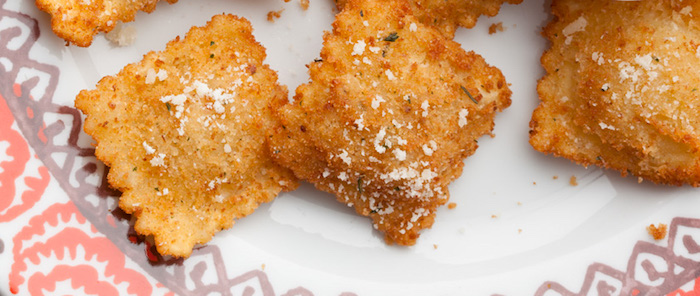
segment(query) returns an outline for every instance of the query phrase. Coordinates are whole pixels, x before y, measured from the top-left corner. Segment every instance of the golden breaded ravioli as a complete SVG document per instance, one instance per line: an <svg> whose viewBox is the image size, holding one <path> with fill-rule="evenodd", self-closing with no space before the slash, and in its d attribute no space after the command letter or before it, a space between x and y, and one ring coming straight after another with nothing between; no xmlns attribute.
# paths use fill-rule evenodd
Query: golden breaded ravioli
<svg viewBox="0 0 700 296"><path fill-rule="evenodd" d="M459 44L447 39L435 29L424 25L412 15L410 5L404 0L381 1L381 6L373 2L351 0L336 17L332 32L326 33L320 58L309 65L310 82L298 87L294 101L277 109L282 123L272 135L271 153L279 163L292 169L299 178L308 180L320 189L334 194L339 201L353 207L361 215L371 217L375 228L385 233L387 242L413 246L422 229L431 227L437 207L448 201L447 185L461 174L464 158L475 152L478 138L492 130L494 113L509 106L511 93L501 72L488 64L477 54L464 51Z"/></svg>
<svg viewBox="0 0 700 296"><path fill-rule="evenodd" d="M159 0L35 0L38 8L50 14L52 29L56 35L70 43L83 47L89 46L92 42L93 36L100 32L108 32L112 30L118 22L128 22L132 21L139 10L151 13L155 9L156 5ZM178 0L165 0L169 3L174 3Z"/></svg>
<svg viewBox="0 0 700 296"><path fill-rule="evenodd" d="M108 179L113 187L123 192L119 203L121 208L136 218L135 229L139 234L153 235L159 253L181 257L188 257L195 244L208 242L215 232L232 226L234 220L249 214L261 203L271 201L280 191L294 189L298 184L292 173L274 163L267 153L266 130L275 124L271 106L287 102L287 89L277 84L277 74L263 63L266 50L253 38L251 25L247 20L228 15L217 15L204 27L193 27L185 38L171 41L163 52L149 52L141 62L128 65L117 75L104 77L93 91L84 90L77 97L76 106L86 114L85 131L97 141L96 156L110 167Z"/></svg>
<svg viewBox="0 0 700 296"><path fill-rule="evenodd" d="M595 165L620 171L624 175L631 174L658 183L700 186L700 77L697 69L700 64L700 31L698 27L700 19L700 1L688 0L684 1L668 0L657 1L555 0L552 4L553 20L544 30L544 36L553 43L541 60L547 74L537 85L541 103L532 116L530 142L536 150L570 159L582 165Z"/></svg>
<svg viewBox="0 0 700 296"><path fill-rule="evenodd" d="M518 4L523 0L409 0L416 18L418 18L423 24L435 26L442 33L451 38L459 25L466 28L471 28L475 26L479 16L484 15L489 16L493 16L497 15L503 3ZM348 0L335 0L338 8L342 10ZM384 5L382 1L371 0L370 3L375 3L372 5ZM376 9L370 6L368 9Z"/></svg>

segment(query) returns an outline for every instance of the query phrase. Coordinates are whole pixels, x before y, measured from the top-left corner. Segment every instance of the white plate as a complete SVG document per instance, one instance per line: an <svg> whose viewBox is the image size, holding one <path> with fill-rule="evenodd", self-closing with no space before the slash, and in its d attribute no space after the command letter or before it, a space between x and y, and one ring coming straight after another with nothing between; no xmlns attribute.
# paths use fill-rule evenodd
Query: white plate
<svg viewBox="0 0 700 296"><path fill-rule="evenodd" d="M546 4L541 0L529 0L520 5L505 5L497 18L481 18L475 29L459 29L455 38L467 50L473 50L502 70L513 91L512 106L496 117L495 138L482 138L476 154L466 160L463 175L450 187L451 201L459 205L454 209L440 208L433 228L424 231L415 247L387 246L367 220L308 184L263 206L229 230L218 233L210 244L195 251L191 258L160 263L150 262L146 244L129 242L138 238L129 232L128 219L119 213L103 182L104 167L90 155L91 139L81 131L73 101L80 89L93 88L102 76L116 74L125 64L138 61L147 51L164 49L166 42L209 20L214 14L228 12L251 20L257 40L267 48L267 63L280 74L280 81L292 90L309 78L304 66L319 55L324 30L329 30L335 12L332 1L313 1L305 12L296 1L181 1L173 6L161 2L153 14L138 13L136 21L126 25L137 28L137 40L129 47L114 47L100 35L89 48L68 47L50 31L48 15L37 10L32 1L0 0L0 96L0 208L0 266L11 266L0 270L0 294L17 293L76 294L105 293L114 289L118 294L159 295L170 293L198 295L368 295L609 295L661 295L677 290L700 290L700 223L698 191L694 188L657 186L593 167L587 169L534 151L527 142L531 112L537 104L536 83L543 73L538 60L547 43L539 33L548 20ZM671 231L666 239L656 242L644 230L651 223L668 223ZM506 31L488 35L488 26L501 21ZM284 9L280 18L270 23L266 18L268 11ZM570 177L575 176L579 186L570 185Z"/></svg>

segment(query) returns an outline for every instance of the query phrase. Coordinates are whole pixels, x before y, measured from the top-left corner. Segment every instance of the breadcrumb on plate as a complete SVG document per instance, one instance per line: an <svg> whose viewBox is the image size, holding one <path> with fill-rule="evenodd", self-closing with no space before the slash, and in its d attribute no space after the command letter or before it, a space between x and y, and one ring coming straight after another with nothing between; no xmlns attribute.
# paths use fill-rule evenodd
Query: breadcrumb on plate
<svg viewBox="0 0 700 296"><path fill-rule="evenodd" d="M502 32L505 30L502 22L497 22L499 23L494 23L490 25L488 31L490 35L494 34L498 32Z"/></svg>
<svg viewBox="0 0 700 296"><path fill-rule="evenodd" d="M655 224L650 224L650 225L646 227L646 229L649 235L651 235L654 239L655 240L661 240L665 238L667 233L667 225L659 222L658 226L653 225Z"/></svg>
<svg viewBox="0 0 700 296"><path fill-rule="evenodd" d="M285 10L283 9L276 11L269 11L267 14L267 21L272 22L276 21L275 20L275 19L279 19L281 17L281 13Z"/></svg>
<svg viewBox="0 0 700 296"><path fill-rule="evenodd" d="M573 175L570 177L569 184L572 186L578 186L577 177Z"/></svg>

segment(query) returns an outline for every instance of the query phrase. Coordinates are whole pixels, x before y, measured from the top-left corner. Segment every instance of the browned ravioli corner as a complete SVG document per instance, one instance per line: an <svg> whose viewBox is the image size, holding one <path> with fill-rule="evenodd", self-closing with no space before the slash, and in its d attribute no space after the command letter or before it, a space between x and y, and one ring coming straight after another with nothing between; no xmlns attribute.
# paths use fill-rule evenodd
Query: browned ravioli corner
<svg viewBox="0 0 700 296"><path fill-rule="evenodd" d="M332 31L325 35L321 57L309 65L310 82L297 88L293 102L281 106L276 110L281 119L280 124L272 133L271 153L279 163L292 169L299 178L307 180L322 190L334 194L339 201L355 208L358 214L370 217L375 228L384 233L387 242L413 246L422 229L431 227L437 208L448 201L447 185L461 174L464 158L474 153L478 138L493 131L495 113L509 106L511 93L501 71L487 64L478 54L464 51L459 44L447 39L434 28L423 25L411 12L410 4L402 0L382 1L380 5L373 1L351 1L336 17Z"/></svg>
<svg viewBox="0 0 700 296"><path fill-rule="evenodd" d="M155 9L156 5L159 0L131 0L127 1L123 0L35 0L37 7L50 15L52 29L57 36L63 39L67 42L83 47L89 46L92 42L94 35L100 32L110 32L118 22L128 22L132 21L139 10L150 13ZM174 3L178 0L165 0L169 3Z"/></svg>
<svg viewBox="0 0 700 296"><path fill-rule="evenodd" d="M475 26L478 19L481 15L492 16L497 15L503 3L518 4L523 0L419 0L408 0L410 5L416 18L424 24L434 26L442 33L451 39L454 35L457 27L471 28ZM345 6L347 0L335 0L337 7L342 10ZM377 3L373 5L383 5L383 1L369 0L364 1ZM373 9L373 7L367 7Z"/></svg>
<svg viewBox="0 0 700 296"><path fill-rule="evenodd" d="M700 78L696 70L700 64L698 19L700 15L700 1L596 1L555 0L552 4L553 21L544 28L543 35L551 41L551 46L540 59L547 73L537 84L541 102L532 115L530 142L535 149L541 152L567 158L584 166L593 165L620 171L624 175L630 174L659 183L675 185L689 184L693 186L700 186Z"/></svg>
<svg viewBox="0 0 700 296"><path fill-rule="evenodd" d="M235 220L251 213L262 203L271 201L280 191L294 189L298 184L292 173L274 163L268 154L266 130L278 125L270 107L287 102L287 89L277 83L277 74L264 64L265 50L253 37L251 25L247 20L230 15L217 15L205 27L193 27L183 39L177 38L169 43L163 52L149 52L140 62L128 65L117 75L104 77L94 90L84 90L77 97L76 106L88 116L83 129L97 141L96 156L111 168L108 177L110 185L123 192L118 205L136 218L135 230L142 235L153 235L158 250L161 254L188 257L195 244L206 243L217 231L231 227Z"/></svg>

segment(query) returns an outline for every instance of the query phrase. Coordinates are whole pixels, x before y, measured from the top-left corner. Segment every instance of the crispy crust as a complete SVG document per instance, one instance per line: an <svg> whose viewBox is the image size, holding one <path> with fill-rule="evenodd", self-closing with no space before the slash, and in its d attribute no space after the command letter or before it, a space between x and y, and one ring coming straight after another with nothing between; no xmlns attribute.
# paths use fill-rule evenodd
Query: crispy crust
<svg viewBox="0 0 700 296"><path fill-rule="evenodd" d="M217 15L204 27L193 27L185 38L171 41L164 52L149 52L141 62L128 65L117 75L103 78L94 90L83 90L76 99L76 106L86 114L85 131L97 141L96 156L111 168L108 177L110 185L123 192L119 205L136 218L135 229L139 234L153 235L159 253L183 257L189 256L195 244L208 242L216 231L231 227L235 219L248 215L261 203L271 201L280 191L294 189L298 183L291 172L276 165L267 154L266 130L275 123L270 106L287 102L287 89L277 83L277 74L264 64L265 49L254 39L249 21L230 15Z"/></svg>
<svg viewBox="0 0 700 296"><path fill-rule="evenodd" d="M332 32L326 33L320 59L308 65L311 81L297 88L294 102L278 108L282 124L272 134L272 154L279 163L292 169L299 178L308 180L320 189L334 194L339 201L354 207L358 214L372 218L375 228L385 233L386 242L413 246L422 229L431 227L437 207L448 201L447 185L461 174L464 158L476 151L478 138L492 130L494 113L509 106L511 93L501 72L472 52L467 53L457 43L447 39L432 27L425 26L412 16L409 4L402 0L376 2L351 0L336 17Z"/></svg>
<svg viewBox="0 0 700 296"><path fill-rule="evenodd" d="M36 4L39 9L48 13L51 17L51 23L52 29L56 35L70 43L83 47L89 46L92 42L93 36L100 32L110 32L118 22L128 22L133 21L135 15L139 10L151 13L155 8L158 0L133 0L129 1L119 0L36 0ZM178 0L165 0L169 3L176 3Z"/></svg>
<svg viewBox="0 0 700 296"><path fill-rule="evenodd" d="M696 40L700 39L700 34L697 27L700 4L696 1L596 1L554 0L552 6L554 19L544 30L543 35L552 42L551 48L543 54L541 61L547 73L538 83L538 92L542 102L534 112L531 123L530 142L535 149L544 153L567 158L584 166L593 165L620 171L623 176L629 173L654 182L675 185L689 184L695 186L700 186L700 121L700 92L696 91L700 81L695 69L700 62Z"/></svg>
<svg viewBox="0 0 700 296"><path fill-rule="evenodd" d="M523 0L420 0L410 0L409 2L415 15L423 24L436 26L435 27L446 36L452 38L457 27L460 26L467 28L471 28L475 26L479 16L484 15L491 17L497 15L503 3L518 4ZM342 10L348 0L335 0L338 9Z"/></svg>

